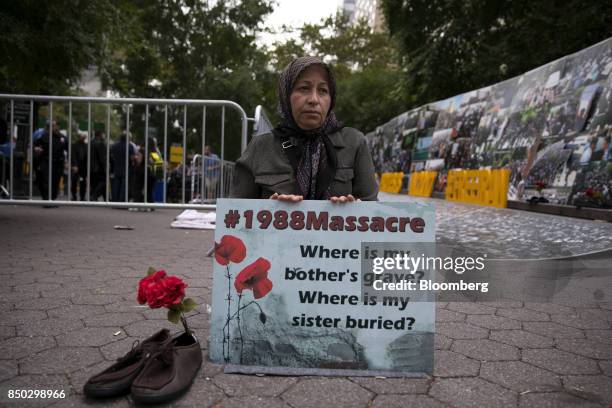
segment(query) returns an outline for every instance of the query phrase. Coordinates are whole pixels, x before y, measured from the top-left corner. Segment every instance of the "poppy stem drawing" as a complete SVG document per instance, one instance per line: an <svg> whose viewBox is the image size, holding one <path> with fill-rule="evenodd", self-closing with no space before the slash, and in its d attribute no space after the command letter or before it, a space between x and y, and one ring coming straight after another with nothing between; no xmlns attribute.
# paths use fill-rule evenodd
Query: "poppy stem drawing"
<svg viewBox="0 0 612 408"><path fill-rule="evenodd" d="M237 325L239 333L240 347L240 364L244 363L243 362L243 354L244 342L242 334L241 322L240 317L240 305L242 296L241 292L238 296L237 308L237 310L238 308L236 320L237 318Z"/></svg>
<svg viewBox="0 0 612 408"><path fill-rule="evenodd" d="M226 266L226 276L228 280L227 306L227 319L224 328L224 338L223 342L224 346L224 357L226 362L230 362L230 355L231 345L230 341L231 333L230 323L232 319L231 314L231 279L232 277L229 270L229 266ZM225 347L227 343L227 353L225 353Z"/></svg>

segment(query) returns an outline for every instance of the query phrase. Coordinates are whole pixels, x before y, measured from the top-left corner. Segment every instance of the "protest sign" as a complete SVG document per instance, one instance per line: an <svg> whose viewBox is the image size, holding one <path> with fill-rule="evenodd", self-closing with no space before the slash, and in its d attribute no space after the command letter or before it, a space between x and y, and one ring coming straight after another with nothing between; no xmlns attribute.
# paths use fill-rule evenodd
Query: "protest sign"
<svg viewBox="0 0 612 408"><path fill-rule="evenodd" d="M389 373L403 375L414 373L431 373L433 366L433 339L435 315L434 301L411 302L406 298L385 298L364 292L364 276L371 276L372 255L366 243L381 244L387 242L403 244L405 248L435 242L435 219L433 205L421 203L396 203L362 202L335 204L324 201L306 201L298 204L264 200L237 200L219 199L217 205L213 291L210 339L210 357L212 361L240 367L254 366L267 368L264 372L325 374L332 370L351 370L361 373ZM366 284L371 289L372 280L368 278Z"/></svg>

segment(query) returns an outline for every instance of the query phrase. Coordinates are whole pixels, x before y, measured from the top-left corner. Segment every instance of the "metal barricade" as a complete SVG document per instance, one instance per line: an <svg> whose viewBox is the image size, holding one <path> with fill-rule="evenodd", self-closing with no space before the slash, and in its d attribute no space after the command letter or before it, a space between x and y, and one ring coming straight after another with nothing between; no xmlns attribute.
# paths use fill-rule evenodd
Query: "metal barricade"
<svg viewBox="0 0 612 408"><path fill-rule="evenodd" d="M26 198L14 196L14 148L9 156L8 199L0 199L0 204L29 204L42 205L122 207L215 209L213 202L218 198L228 196L230 183L233 172L233 163L225 160L225 149L226 107L239 113L241 132L241 152L247 148L247 127L249 119L241 106L231 101L221 100L119 98L77 97L0 94L0 103L5 102L10 106L9 123L9 137L11 141L15 130L15 104L20 103L18 113L23 113L25 105L25 117L29 117L27 149L25 153L28 182ZM161 156L166 164L168 157L168 112L170 107L175 111L183 109L182 125L175 119L174 128L182 128L182 161L176 170L181 176L180 203L167 203L168 175L167 165L163 164L163 200L159 202L150 202L149 167L149 127L150 107L157 109L157 113L163 113L163 151ZM216 187L206 192L206 174L200 165L189 170L187 160L188 108L201 108L201 138L202 154L207 143L206 134L207 108L221 108L220 128L220 160L222 164L218 170ZM73 176L71 169L65 174L57 175L60 171L53 163L62 163L65 159L72 166L72 139L73 107L79 104L85 104L87 108L87 146L86 201L73 201L68 193L67 200L53 200L59 193L55 182L62 176L70 189ZM105 189L102 201L90 200L92 191L92 108L96 105L106 106L106 118L105 129L107 137L106 145ZM131 172L130 167L136 155L131 145L130 115L137 105L144 106L144 181L142 201L130 201L130 177L135 177ZM111 110L112 106L120 106L124 115L124 127L120 140L125 147L124 175L114 177L110 170L111 152ZM61 137L56 138L54 127L54 104L67 105L68 127L66 136L68 140L63 158L54 157L53 143L65 143ZM42 138L34 140L34 104L46 103L48 107L46 140L43 132ZM190 203L186 191L187 175L195 169L199 177L197 185L201 186L199 201L193 195L196 190L192 187ZM34 171L41 180L46 181L45 191L39 191L46 200L34 198ZM112 200L110 194L111 176L114 189L123 200ZM39 165L35 171L35 156ZM45 158L39 153L46 150ZM192 177L192 185L196 180Z"/></svg>
<svg viewBox="0 0 612 408"><path fill-rule="evenodd" d="M273 129L273 126L265 111L261 105L258 105L255 110L253 132L253 137L269 132Z"/></svg>
<svg viewBox="0 0 612 408"><path fill-rule="evenodd" d="M213 203L219 198L228 196L230 191L231 181L233 178L234 167L235 163L204 155L196 154L193 159L191 166L191 203ZM223 183L220 182L219 174L222 166L225 177Z"/></svg>

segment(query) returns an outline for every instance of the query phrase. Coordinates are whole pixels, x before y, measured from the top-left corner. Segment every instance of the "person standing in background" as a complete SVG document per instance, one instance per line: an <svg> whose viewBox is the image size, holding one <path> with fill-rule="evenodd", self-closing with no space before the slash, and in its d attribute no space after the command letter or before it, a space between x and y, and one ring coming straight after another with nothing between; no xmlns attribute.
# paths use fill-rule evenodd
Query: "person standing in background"
<svg viewBox="0 0 612 408"><path fill-rule="evenodd" d="M71 193L73 202L77 200L77 186L79 190L80 201L84 201L86 197L87 183L87 166L88 146L86 142L87 137L87 133L79 131L77 136L78 138L76 142L72 144L71 159L71 170L72 174L71 183Z"/></svg>
<svg viewBox="0 0 612 408"><path fill-rule="evenodd" d="M105 137L105 133L101 131L96 131L94 139L91 148L92 156L91 160L90 201L97 201L99 196L104 200L106 196L106 181L107 159L107 150Z"/></svg>
<svg viewBox="0 0 612 408"><path fill-rule="evenodd" d="M64 170L65 152L67 148L67 142L65 138L59 131L59 126L55 120L51 124L47 123L46 130L42 136L34 142L34 153L38 159L37 162L37 184L43 200L56 200L58 193L60 180ZM49 153L51 149L51 175L49 172ZM51 185L51 197L49 197L49 185Z"/></svg>
<svg viewBox="0 0 612 408"><path fill-rule="evenodd" d="M125 192L127 182L126 177L133 177L133 163L136 152L135 149L131 143L127 144L127 136L125 130L119 140L112 145L111 150L111 164L113 176L112 185L112 201L117 202L125 202L127 198ZM128 158L126 168L126 150Z"/></svg>
<svg viewBox="0 0 612 408"><path fill-rule="evenodd" d="M217 186L219 178L221 165L220 159L217 155L213 153L210 145L206 145L205 148L203 160L203 170L205 181L206 196L204 197L207 199L212 199L216 198Z"/></svg>

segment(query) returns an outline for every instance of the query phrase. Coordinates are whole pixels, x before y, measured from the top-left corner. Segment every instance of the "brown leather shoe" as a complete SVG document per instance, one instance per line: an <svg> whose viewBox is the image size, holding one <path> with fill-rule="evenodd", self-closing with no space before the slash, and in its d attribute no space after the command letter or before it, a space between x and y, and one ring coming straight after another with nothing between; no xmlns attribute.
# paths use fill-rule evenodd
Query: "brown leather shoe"
<svg viewBox="0 0 612 408"><path fill-rule="evenodd" d="M131 390L134 401L144 403L158 403L168 401L177 397L189 389L202 363L202 354L199 342L193 334L183 333L165 345L149 360L143 370L133 382Z"/></svg>
<svg viewBox="0 0 612 408"><path fill-rule="evenodd" d="M84 386L83 390L86 396L93 398L108 398L128 394L133 381L140 373L151 356L161 347L172 339L168 330L164 329L138 344L135 344L130 352L118 359L116 363L111 366L100 373L91 377Z"/></svg>

